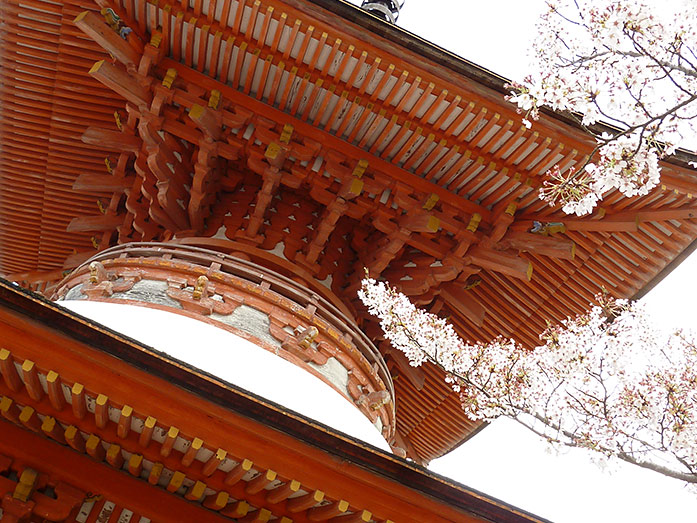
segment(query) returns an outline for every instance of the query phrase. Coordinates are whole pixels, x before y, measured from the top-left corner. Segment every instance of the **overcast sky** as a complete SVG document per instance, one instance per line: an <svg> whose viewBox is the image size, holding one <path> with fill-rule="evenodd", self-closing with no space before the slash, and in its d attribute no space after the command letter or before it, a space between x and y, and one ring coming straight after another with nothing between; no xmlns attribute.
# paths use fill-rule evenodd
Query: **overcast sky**
<svg viewBox="0 0 697 523"><path fill-rule="evenodd" d="M432 463L432 470L556 522L657 522L697 520L697 494L688 493L679 482L628 465L620 466L612 473L602 471L589 461L589 453L573 450L560 455L548 454L545 443L512 421L500 420L484 430L469 442L445 457ZM544 5L543 0L490 0L486 1L442 0L406 0L398 25L454 53L509 79L522 78L526 73L526 49L535 36L535 22ZM664 325L695 326L693 301L686 301L697 293L697 259L691 258L646 297L656 319ZM360 0L350 2L359 5Z"/></svg>

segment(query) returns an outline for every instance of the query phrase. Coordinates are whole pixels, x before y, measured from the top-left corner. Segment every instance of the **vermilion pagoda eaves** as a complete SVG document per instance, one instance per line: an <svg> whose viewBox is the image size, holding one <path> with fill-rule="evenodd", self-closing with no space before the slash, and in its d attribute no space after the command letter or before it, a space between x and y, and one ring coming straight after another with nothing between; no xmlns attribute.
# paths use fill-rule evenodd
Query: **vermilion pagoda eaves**
<svg viewBox="0 0 697 523"><path fill-rule="evenodd" d="M230 240L229 249L253 257L272 250L319 282L349 308L355 307L355 290L364 266L391 280L420 303L447 316L467 338L486 339L503 334L533 345L546 322L582 310L601 286L618 296L635 295L693 240L694 178L682 164L665 164L665 185L646 197L629 201L610 194L601 212L587 219L570 219L536 201L536 189L545 170L558 162L563 168L579 163L593 146L580 131L559 118L544 117L531 132L519 125L514 110L502 101L499 80L396 29L385 27L341 2L133 2L105 3L133 33L122 39L96 14L80 15L82 7L67 2L62 8L32 0L30 11L19 16L19 4L6 1L7 29L15 36L3 60L8 72L3 138L8 155L1 168L8 185L3 188L3 271L32 286L50 286L91 254L115 243L169 239L216 248ZM458 402L432 368L416 374L396 355L389 355L396 381L398 430L415 459L428 460L455 446L474 426L459 413ZM534 222L562 224L545 229L548 235L531 234ZM87 41L70 20L81 15L77 24L91 36ZM86 75L89 71L110 88L102 89ZM93 38L111 53L112 58L93 43ZM112 121L116 109L121 130Z"/></svg>

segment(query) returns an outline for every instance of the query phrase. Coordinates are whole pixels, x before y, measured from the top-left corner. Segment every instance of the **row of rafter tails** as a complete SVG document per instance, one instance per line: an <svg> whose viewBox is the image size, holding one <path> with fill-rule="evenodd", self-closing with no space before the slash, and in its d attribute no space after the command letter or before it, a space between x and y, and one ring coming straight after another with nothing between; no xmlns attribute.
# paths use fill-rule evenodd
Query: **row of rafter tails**
<svg viewBox="0 0 697 523"><path fill-rule="evenodd" d="M234 30L239 38L245 31L245 40L237 48L237 56L235 68L236 74L235 79L246 70L247 82L243 90L247 95L250 89L251 81L260 75L255 75L255 68L259 55L265 51L272 52L277 48L284 23L279 20L270 20L274 8L267 8L267 15L263 14L264 8L259 9L248 7L244 18L249 24L246 29L237 24L225 26L223 12L208 12L208 25L205 19L196 14L196 8L187 10L175 4L167 5L169 13L178 12L176 19L178 23L189 27L186 31L182 28L179 32L183 35L187 47L192 46L189 55L193 58L199 56L199 62L195 67L202 72L208 66L211 75L217 78L218 68L211 65L220 65L221 59L223 70L229 69L229 64L232 53L230 48L227 61L223 58L225 54L221 48L224 45L231 48L235 45L229 38L223 42L224 33ZM524 128L520 128L515 133L510 130L513 125L513 120L498 123L501 118L497 113L487 119L483 117L488 112L483 108L457 135L464 136L467 141L478 142L474 147L475 153L480 147L484 157L480 156L479 159L491 158L490 153L493 148L501 151L501 161L506 158L502 165L506 169L510 168L514 173L513 178L520 179L520 173L529 167L531 163L539 165L535 169L535 173L539 174L556 162L565 167L569 166L574 162L570 159L576 155L575 150L569 155L560 154L562 147L559 143L552 149L542 148L542 154L548 158L544 161L536 152L526 151L522 143L526 142L522 137L525 133ZM321 55L326 58L325 65L321 68L322 73L328 68L338 68L334 76L343 76L337 72L343 73L343 68L353 67L352 72L348 75L346 95L332 101L335 107L332 114L334 116L339 113L340 106L346 104L346 99L351 91L367 87L366 76L368 66L365 64L366 52L362 52L359 59L351 57L349 51L354 52L353 46L349 46L340 59L338 55L335 57L330 53L341 46L341 42L329 46L327 33L325 31L320 38L312 38L313 28L309 27L304 37L300 37L299 27L303 25L300 21L295 23L294 30L286 44L284 55L290 53L296 57L296 61L301 68L306 64L310 70L320 71L318 63ZM432 81L424 88L417 88L420 79L418 75L409 88L402 80L410 75L405 70L386 95L380 99L385 101L388 109L396 104L396 111L406 111L406 107L413 102L413 106L408 115L421 111L425 105L431 104L430 109L424 113L422 118L426 120L434 120L436 112L443 110L441 117L447 113L442 104L446 104L447 90L443 90L438 97L432 94L435 85ZM314 110L321 106L325 106L330 97L318 93L323 79L319 78L314 82L315 87L307 94L306 88L313 75L306 72L301 81L296 67L291 74L292 78L298 78L299 86L290 87L286 80L288 94L296 97L294 101L281 98L283 109L292 102L291 111L295 115L302 95L305 106L302 119L308 118L311 109ZM440 178L442 174L442 169L454 159L458 157L458 145L451 147L445 144L449 152L441 155L437 146L429 153L420 151L425 154L415 156L421 161L417 171L422 170L429 167L427 176ZM344 130L353 115L353 120L364 120L369 111L363 110L360 119L357 115L361 112L355 109L361 107L357 101L353 101L349 109L343 108L344 122L338 125L338 131ZM161 11L159 15L150 13L147 23L151 32L156 31L158 19L163 23L165 38L172 29L166 30L171 22L171 17L163 15L165 11ZM259 83L257 87L257 98L261 99L265 92L264 86L269 74L270 65L273 61L273 54L269 54L264 64L260 80L254 80ZM256 39L261 48L254 50L247 50L249 38L247 32L251 28L253 32L255 27L261 27L262 34L257 35ZM516 148L524 153L525 161L515 160L521 163L517 165L504 156L510 154ZM380 87L391 83L386 81L390 75L383 73L382 80L375 86L374 97L380 92ZM391 139L391 143L398 142L397 137L401 137L405 134L404 130L412 125L406 120L397 135ZM428 144L430 149L436 142L438 129L431 140L424 140L424 144ZM464 115L461 121L459 116L452 121L450 129L452 134L456 130L451 126L456 122L463 123L465 119ZM208 35L215 33L212 49L208 49ZM195 36L197 32L201 33L197 43L193 40L186 40L189 35ZM461 115L469 114L472 108L468 105L466 110L462 110ZM175 52L181 47L182 42L172 45ZM436 164L427 160L441 157ZM466 155L461 155L460 159L467 158L470 151L466 151ZM275 94L278 90L278 86L269 90ZM322 119L318 115L313 119L316 123ZM681 187L689 192L690 188L685 189L686 185L680 182ZM355 84L357 78L361 80L360 87ZM453 101L459 103L461 97L457 96ZM394 71L393 67L388 69L390 74ZM359 127L354 127L353 133L357 132ZM393 146L384 148L392 150L397 144ZM276 31L272 37L271 27ZM211 55L208 61L204 58L209 54ZM421 136L416 131L412 136ZM395 96L402 99L397 103ZM276 101L270 94L270 101ZM404 85L404 89L398 89L400 85ZM280 81L280 74L275 79ZM362 73L358 74L362 69L366 69ZM145 23L139 19L139 24ZM193 48L198 45L198 51ZM374 66L371 70L380 68ZM379 145L373 143L373 148ZM543 164L545 169L539 169ZM231 11L228 16L233 17ZM281 19L288 19L287 15ZM218 24L217 20L224 20ZM233 86L238 87L234 81ZM336 89L332 87L331 93ZM382 134L387 135L383 129ZM266 35L268 40L263 40ZM438 143L443 144L443 139ZM446 177L445 182L451 177ZM323 52L322 46L326 47ZM566 142L570 141L567 136ZM494 193L491 197L496 198ZM543 141L548 144L548 140Z"/></svg>
<svg viewBox="0 0 697 523"><path fill-rule="evenodd" d="M38 430L29 432L14 425L10 421L0 420L3 437L0 441L0 453L14 459L26 471L36 471L55 488L55 495L49 496L33 489L26 489L27 500L33 502L27 506L43 518L53 521L63 521L72 515L74 521L94 521L105 520L114 513L123 520L141 521L149 520L145 515L174 521L185 518L198 521L201 516L200 508L178 497L174 497L163 490L126 475L110 467L106 467L85 455L80 455L59 444L44 430L50 423L55 423L54 418L47 415ZM205 521L230 521L211 514ZM100 487L109 490L109 499L104 499L99 491ZM38 418L33 412L25 417L28 423ZM21 484L26 473L16 469ZM9 398L3 398L0 409L5 405ZM2 477L3 488L8 479Z"/></svg>
<svg viewBox="0 0 697 523"><path fill-rule="evenodd" d="M430 174L428 175L432 177L436 175L435 174L440 172L442 166L443 167L444 167L446 163L450 163L450 158L455 158L456 154L456 148L459 146L455 146L457 147L453 149L451 149L451 153L445 154L437 164L435 164L435 167L430 169ZM422 161L420 166L419 169L422 169L431 164L432 162L427 161L429 157L433 156L435 161L435 156L440 156L437 154L434 156L434 152L436 152L437 151L432 151L427 155L427 151L423 150L419 150L423 154L426 159L426 160ZM488 127L491 127L493 121L494 123L497 119L498 121L498 117L496 114L489 122L491 125L487 126L485 126L479 131L484 131L488 130ZM425 145L431 145L436 142L432 141L437 137L433 134L434 138L432 139L430 137L422 143ZM470 133L464 131L468 131L468 128L473 127L468 125L463 129L461 134L465 134L469 135ZM509 121L507 124L502 127L502 130L507 130L512 124L513 123ZM239 67L244 60L240 58L239 59L239 54L243 51L239 51L238 56L237 64ZM317 98L319 99L323 97L316 97L314 91L313 93L309 95L310 100ZM355 111L354 110L356 105L355 102L354 102L351 108L352 109L347 112L350 114ZM339 103L335 103L336 106L333 113L334 117L337 113ZM498 137L500 133L501 135L501 131L500 129L499 133L494 136L494 143L497 143ZM301 94L304 92L302 87L302 83L301 81L301 86L296 92ZM308 113L309 110L311 106L312 105L308 103L306 108L305 113ZM486 114L486 110L480 111L480 115L482 115ZM339 102L342 103L344 102L342 101L345 97L342 96L342 97L339 98ZM444 181L448 181L451 177L452 176L447 176ZM410 127L408 123L405 123L405 127L402 129ZM253 53L249 56L255 57L258 55L254 53ZM265 61L265 66L268 66L269 62L269 60ZM263 93L263 89L259 89L259 94ZM474 126L478 126L479 120L477 120ZM462 156L466 158L469 156L469 152L467 154ZM417 155L417 156L413 157L414 159L418 159L421 157ZM413 134L413 136L419 136L420 132L418 133ZM219 51L218 53L214 53L216 57L220 55ZM296 98L296 102L300 99L298 94ZM285 108L286 104L284 104L286 103L282 104L282 108ZM488 154L488 152L483 150L483 154ZM248 74L252 74L252 70L250 66L250 73ZM368 111L364 111L364 115L366 115ZM383 129L382 134L385 134L385 131ZM204 39L200 39L201 41L205 41L205 37ZM185 19L182 15L181 20ZM204 33L207 32L202 29L201 29ZM243 45L246 46L246 42L244 42ZM295 111L290 111L294 114L295 114ZM339 129L343 128L339 125ZM373 147L374 147L378 144L374 144ZM491 148L491 145L489 145L488 148ZM317 117L315 117L315 120L317 120ZM348 116L346 120L347 122L348 120ZM180 18L176 19L180 20ZM187 31L187 35L189 31ZM293 74L294 78L295 74ZM489 140L490 142L493 140ZM383 156L385 156L384 154L383 152ZM175 47L178 48L178 46ZM259 96L256 97L259 98ZM304 79L303 82L305 81ZM246 88L245 91L247 90ZM488 133L483 133L486 134Z"/></svg>
<svg viewBox="0 0 697 523"><path fill-rule="evenodd" d="M80 214L95 213L95 196L77 195L70 190L74 168L98 172L105 156L79 144L79 136L85 121L100 121L100 113L109 111L104 103L114 98L95 83L84 81L80 71L83 66L98 58L97 47L88 40L77 38L51 3L36 1L28 4L9 1L3 4L3 33L14 35L7 39L2 59L5 87L0 117L3 121L2 140L5 153L0 169L5 184L2 188L3 212L2 242L12 253L12 259L3 259L3 270L55 269L60 258L65 258L75 245L90 246L90 235L66 233L65 228L72 216L60 208L66 205ZM88 108L84 104L96 95L103 100ZM22 206L21 216L16 216L12 210L17 204ZM36 247L43 244L42 255L38 256ZM33 248L26 240L36 236ZM65 52L59 55L59 47Z"/></svg>
<svg viewBox="0 0 697 523"><path fill-rule="evenodd" d="M66 441L79 441L77 442L79 452L95 453L102 459L108 463L110 458L109 450L115 442L122 450L127 450L134 445L140 445L138 430L142 435L142 429L140 429L140 421L145 416L137 414L138 409L132 410L124 413L125 408L121 408L120 417L118 412L120 405L115 402L118 400L106 396L111 391L103 389L105 397L100 402L109 406L112 414L104 429L98 429L96 426L96 413L91 410L91 405L95 403L99 403L96 398L98 394L88 391L85 387L79 388L73 385L72 389L74 401L72 402L84 407L81 412L82 417L79 423L72 423L73 426L88 427L86 436L93 433L98 440L93 437L93 442L89 445L84 436L75 440L76 431L67 431ZM66 404L57 414L50 410L51 408L46 401L46 397L43 398L41 405L31 403L31 398L22 394L21 384L20 383L19 393L9 395L16 402L20 402L21 398L21 405L27 405L36 410L32 413L29 413L26 418L27 423L31 425L37 412L40 414L45 413L61 422L61 417L66 418L70 416L71 407ZM128 456L124 456L125 461L122 467L129 466L128 471L132 474L139 472L143 474L141 477L147 479L153 477L147 470L143 471L143 467L147 468L149 465L148 461L166 463L158 454L160 445L165 445L162 432L160 436L152 438L146 450L154 453L151 457L136 463L132 463L128 460ZM360 493L356 493L355 486L356 482L351 478L345 479L334 478L331 473L327 474L326 472L318 471L315 475L313 481L315 482L319 481L326 485L327 493L331 490L338 492L345 492L351 491L354 499L361 499L358 503L360 507L361 501L365 501ZM307 490L308 494L313 494L313 496L306 495L302 496L303 492L299 492L303 500L297 502L293 502L293 507L288 510L294 514L288 516L295 520L304 521L303 517L307 516L309 520L313 520L317 513L313 511L313 517L309 519L309 513L303 512L308 510L314 504L321 500L321 498L314 503L307 505L308 498L314 497L313 491ZM44 358L43 369L55 363L60 359L63 364L69 364L63 359L50 357L46 359L45 354L40 347L30 344L27 340L23 340L22 347L17 349L18 354L24 353L33 358L38 355ZM239 434L235 439L234 446L246 449L243 453L251 452L250 457L253 457L257 448L254 442L247 442L245 438L238 437L250 428L243 422L238 425L230 425L234 433ZM133 384L129 380L128 373L124 373L122 368L113 369L108 366L109 371L123 377L127 382L119 384L118 391L111 389L115 398L124 393L122 391L125 387L128 391ZM205 450L205 445L202 445L198 453L198 458L204 458L206 468L215 454L215 459L222 458L222 453L215 451L216 446L211 447L211 452L202 457L201 453ZM101 369L105 362L100 360L99 362L91 364L89 369L71 365L71 373L85 372L91 376L95 373L95 364ZM169 411L162 403L149 401L149 405L156 410L151 413L159 418L167 419L167 415L161 413ZM179 465L177 459L181 455L178 449L170 450L170 456L175 458L174 464L177 466L170 470L180 470L186 474L187 478L177 477L182 480L182 484L186 484L190 474L188 471L183 471ZM125 415L130 419L128 424L131 428L129 434L125 439L120 436L119 430L121 419ZM263 466L264 471L279 459L282 463L285 455L279 456L274 455L273 460L267 455L258 457L260 462L266 462ZM394 511L397 507L385 503L384 498L381 498L382 510L375 510L383 515L379 516L383 518L388 514ZM209 424L204 424L203 434L206 439L220 439L220 434L213 436L216 432L215 429L211 429ZM205 479L209 477L196 477L195 481L205 483L209 486L215 484L214 479L220 474L220 468L210 476L211 479ZM380 493L384 487L379 481L375 484L371 484L369 497L376 496L380 498ZM236 473L229 479L237 481L236 485L246 486L250 485L247 479L253 479L244 477L245 466L242 466L243 476L241 480L238 480ZM418 507L416 512L406 512L411 516L421 521L429 520L430 521L438 519L422 515L419 519L420 509ZM170 392L165 385L164 390L153 390L153 396L156 398L166 397ZM284 446L289 444L283 437L278 445L282 445L286 453L291 451L295 448L292 444L288 447ZM313 452L309 452L307 456L294 463L300 463L315 458ZM361 518L367 514L359 508L357 509L350 508L352 514L359 514ZM108 445L102 445L105 457L101 458L101 451L97 452L99 442L108 442ZM134 452L136 460L140 456L144 456L146 451L138 448ZM158 467L155 475L161 478L168 475ZM271 486L261 493L267 496L271 496L270 488L278 488ZM312 470L305 470L313 467L303 467L303 475L312 474ZM194 463L193 468L197 470L201 465L197 459ZM180 397L179 400L185 404L190 400L186 397ZM462 516L450 515L458 521L465 520ZM169 486L171 482L160 483L163 489ZM405 503L413 509L413 501L409 500ZM56 382L56 377L49 379L47 375L47 382ZM238 467L235 467L228 472L227 479L234 471ZM347 470L346 463L339 468L345 472ZM340 499L334 497L333 503L341 503ZM99 382L106 384L111 383L109 379ZM112 457L118 457L118 454L114 449ZM411 517L407 517L403 514L403 520L411 520ZM81 449L80 442L85 443L85 449ZM262 437L263 434L259 435L254 431L255 437ZM248 472L252 467L247 464L246 469ZM183 437L178 433L171 437ZM264 446L271 444L267 441L261 445ZM14 360L18 364L23 361L19 359ZM284 470L292 470L292 465L290 468L286 466ZM199 443L191 444L195 447L199 447ZM268 507L268 509L273 511L276 507ZM0 394L6 394L5 390L1 390ZM232 496L236 496L235 492L230 491ZM274 490L273 494L274 500L276 497L276 493ZM154 436L158 431L156 427L153 435ZM141 381L137 378L132 378L140 383ZM301 499L294 496L290 499ZM272 504L276 501L267 500ZM447 515L439 514L443 517L448 517ZM171 430L167 432L169 438ZM302 512L293 512L297 509ZM68 382L62 385L68 386ZM78 401L81 397L84 401ZM191 404L189 408L195 408ZM228 419L223 423L229 423ZM200 425L194 422L194 425L198 426ZM428 513L432 516L436 513ZM95 422L94 428L91 424ZM19 357L15 357L9 356L14 359ZM41 361L37 364L41 366ZM153 425L157 427L157 422ZM183 426L182 431L186 431ZM291 479L291 488L293 483ZM283 494L280 491L278 495ZM349 499L349 496L343 499ZM126 461L129 461L127 466ZM244 461L239 462L244 464ZM111 464L112 468L115 465ZM276 441L274 439L269 441ZM281 469L279 468L279 475ZM138 472L131 472L131 470ZM291 491L294 490L289 487ZM365 491L363 495L365 498Z"/></svg>
<svg viewBox="0 0 697 523"><path fill-rule="evenodd" d="M91 73L106 84L118 90L125 96L135 102L142 104L150 99L150 95L144 91L134 79L131 79L127 72L119 70L117 67L101 62L92 69ZM253 237L259 229L267 206L270 201L271 195L278 183L272 180L265 178L265 184L259 197L266 203L262 205L259 204L262 200L258 200L254 213L250 220L251 231L248 235ZM210 129L214 115L194 102L191 106L197 115L191 117L206 129ZM491 263L487 262L487 266L494 269L501 268L508 271L512 270L507 263ZM187 222L175 219L174 228L186 228ZM182 94L176 94L175 90L175 99L179 98L185 102L192 103L187 101L187 97ZM150 130L147 134L153 137L150 141L156 144L158 140ZM202 124L202 118L208 115L211 122L207 124ZM172 217L172 205L163 210ZM153 162L157 165L157 161L152 161L152 154L147 162L153 169ZM158 175L160 182L165 182L164 173L162 176ZM529 277L529 271L527 268L521 272ZM317 155L318 149L316 149L308 159ZM302 160L303 155L296 152L295 156ZM256 170L261 174L265 174L265 167L260 170ZM166 219L164 225L172 228L169 222ZM479 258L485 260L489 260L489 258L479 256ZM457 233L458 225L452 231ZM280 160L279 165L282 164L285 157ZM141 136L143 133L143 128L141 123ZM423 249L423 242L418 244ZM265 158L269 159L268 151ZM219 135L219 130L214 134ZM194 109L197 107L201 108L200 110ZM211 134L210 138L212 141L213 137ZM479 207L478 210L485 211ZM432 221L438 223L437 219ZM163 172L160 168L158 172ZM162 203L162 197L159 202ZM502 255L504 259L507 256Z"/></svg>
<svg viewBox="0 0 697 523"><path fill-rule="evenodd" d="M2 376L0 412L5 419L87 455L116 469L126 471L134 477L160 487L189 501L199 503L226 516L239 518L263 512L282 520L328 521L338 516L346 516L341 521L371 521L372 514L366 510L354 508L345 500L327 501L322 491L306 489L298 480L280 478L274 470L259 470L249 459L235 458L222 449L207 449L200 438L187 438L175 427L159 429L155 418L138 414L128 405L117 406L104 394L89 393L79 382L69 386L56 371L41 372L33 361L24 360L18 370L17 361L7 349L0 349L0 372ZM64 390L70 390L68 404Z"/></svg>
<svg viewBox="0 0 697 523"><path fill-rule="evenodd" d="M327 74L348 89L334 103L333 117L337 114L339 105L345 105L348 95L372 93L371 100L406 114L406 118L419 117L422 122L431 122L439 128L450 121L445 133L452 134L463 121L452 114L472 112L448 106L448 90L443 88L436 97L437 86L433 81L423 82L417 74L410 83L406 81L410 74L406 69L392 79L395 68L392 64L384 72L379 67L381 59L377 56L372 65L367 64L368 51L362 51L354 57L355 48L352 44L343 50L341 39L331 39L326 31L314 39L315 26L310 25L303 31L303 14L288 8L299 17L288 34L283 34L289 16L284 12L274 19L274 7L255 2L253 6L230 2L223 4L213 3L205 7L185 6L172 2L158 10L153 3L139 18L131 5L111 5L133 27L153 33L161 27L165 41L175 58L200 71L208 70L211 76L228 82L232 64L233 47L237 50L232 81L233 86L242 88L247 95L255 82L258 99L262 98L267 90L269 99L274 103L279 90L280 73L269 74L276 52L283 53L284 61L294 57L296 65L291 71L291 78L297 78L300 85L292 88L295 100L288 99L290 87L285 88L281 97L281 108L289 106L294 115L298 110L302 95L306 115L316 106L327 106L320 101L328 97L317 93ZM484 153L500 146L500 141L511 135L515 142L526 132L522 127L512 134L513 120L498 124L501 115L495 114L483 125L473 124L481 134L480 144ZM358 120L357 99L346 112L345 121ZM459 134L473 141L472 133L460 130ZM256 63L263 63L260 75L255 75ZM462 98L458 94L451 102L458 106ZM265 60L259 62L259 56L264 52L270 53ZM338 133L348 126L338 123ZM278 63L274 67L283 71L285 66ZM319 76L310 87L313 78L312 71ZM234 46L235 38L240 38L239 46ZM334 117L328 123L334 128ZM256 42L258 49L249 48ZM207 17L201 16L203 11L207 11Z"/></svg>

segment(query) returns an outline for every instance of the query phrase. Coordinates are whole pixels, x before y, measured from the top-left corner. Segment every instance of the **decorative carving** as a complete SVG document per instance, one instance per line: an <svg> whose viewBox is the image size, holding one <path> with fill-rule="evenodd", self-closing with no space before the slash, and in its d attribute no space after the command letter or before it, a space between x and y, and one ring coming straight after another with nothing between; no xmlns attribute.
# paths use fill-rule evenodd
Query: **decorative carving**
<svg viewBox="0 0 697 523"><path fill-rule="evenodd" d="M96 285L109 279L106 270L103 265L103 264L97 261L94 261L89 264L90 277L89 278L89 284Z"/></svg>
<svg viewBox="0 0 697 523"><path fill-rule="evenodd" d="M208 278L202 274L197 280L193 291L192 296L194 300L199 300L199 301L203 298L208 297Z"/></svg>
<svg viewBox="0 0 697 523"><path fill-rule="evenodd" d="M94 288L94 292L85 293L92 299L103 300L111 295L99 286L111 285L112 298L123 299L127 296L113 296L117 285L125 285L128 276L140 278L149 286L138 287L132 297L145 306L165 307L176 313L182 309L190 314L204 316L206 321L238 334L241 330L259 340L261 346L304 368L355 402L362 396L366 396L357 406L373 423L380 423L386 439L390 441L395 427L393 402L378 404L381 396L368 396L372 391L383 391L392 399L393 393L392 381L384 360L375 347L339 312L322 297L331 293L314 292L252 262L232 258L221 253L174 243L141 244L113 248L102 253L92 267L96 285L87 281L90 277L90 264L77 269L56 293L60 296L77 281L83 283L82 289ZM260 330L248 329L248 321L264 324ZM141 297L146 292L160 293L151 300ZM210 240L226 245L228 240ZM259 250L249 247L249 253Z"/></svg>
<svg viewBox="0 0 697 523"><path fill-rule="evenodd" d="M201 275L196 280L193 286L189 285L186 279L180 280L172 278L168 279L169 287L166 294L171 298L177 300L185 311L186 310L208 316L213 313L224 315L229 315L237 308L238 304L227 296L223 296L223 300L213 298L215 295L215 287L209 281L205 275Z"/></svg>
<svg viewBox="0 0 697 523"><path fill-rule="evenodd" d="M307 327L299 326L293 334L288 334L281 344L282 348L298 357L305 362L312 362L318 365L323 365L327 363L328 357L317 349L317 344L314 340L318 337L319 331L315 326Z"/></svg>
<svg viewBox="0 0 697 523"><path fill-rule="evenodd" d="M379 409L384 405L388 404L391 400L390 394L386 391L382 390L380 391L376 391L360 396L356 402L357 405L366 405L370 410L375 411Z"/></svg>
<svg viewBox="0 0 697 523"><path fill-rule="evenodd" d="M7 492L2 498L1 504L4 515L3 521L27 521L33 515L47 521L62 521L66 519L72 510L80 504L85 497L85 493L61 481L54 481L50 478L29 467L13 466L13 459L0 454L0 472L11 470L17 474L17 482L9 478L0 476L0 490ZM40 491L47 484L52 487L53 496L48 496Z"/></svg>
<svg viewBox="0 0 697 523"><path fill-rule="evenodd" d="M136 282L140 281L142 277L142 272L137 270L125 270L118 274L111 272L110 274L101 262L94 261L89 264L89 277L81 289L82 293L91 298L108 297L117 292L124 292L130 290Z"/></svg>

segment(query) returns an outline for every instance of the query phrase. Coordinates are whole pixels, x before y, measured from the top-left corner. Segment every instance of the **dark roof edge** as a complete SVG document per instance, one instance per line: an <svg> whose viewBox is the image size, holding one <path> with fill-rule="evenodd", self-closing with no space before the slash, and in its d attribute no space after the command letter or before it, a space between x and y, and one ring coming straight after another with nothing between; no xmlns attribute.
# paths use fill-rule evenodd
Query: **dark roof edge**
<svg viewBox="0 0 697 523"><path fill-rule="evenodd" d="M642 298L647 294L663 280L667 276L697 249L697 239L695 239L672 260L656 275L631 297L632 300L638 300Z"/></svg>
<svg viewBox="0 0 697 523"><path fill-rule="evenodd" d="M387 40L428 59L430 61L445 67L457 73L474 80L487 87L503 94L509 93L504 86L509 80L485 68L467 60L396 25L390 24L354 5L342 0L293 0L294 4L309 3L314 4L359 26Z"/></svg>
<svg viewBox="0 0 697 523"><path fill-rule="evenodd" d="M345 0L292 0L294 4L307 3L314 4L359 26L383 38L456 73L475 81L481 85L503 95L509 94L510 90L504 87L510 80L418 36L396 25L390 24L354 5L349 3ZM683 149L677 149L675 153L662 161L670 164L685 168L692 168L688 163L697 161L697 155ZM583 132L585 130L571 114L556 112L543 107L542 112L546 115ZM617 131L612 126L601 124L594 126L601 132L606 131L610 132Z"/></svg>
<svg viewBox="0 0 697 523"><path fill-rule="evenodd" d="M402 484L427 496L471 514L496 522L546 522L546 520L432 472L420 466L359 441L228 383L68 310L35 293L19 287L0 278L0 307L9 309L92 348L110 355L154 376L164 379L181 388L237 414L261 423L386 478Z"/></svg>

